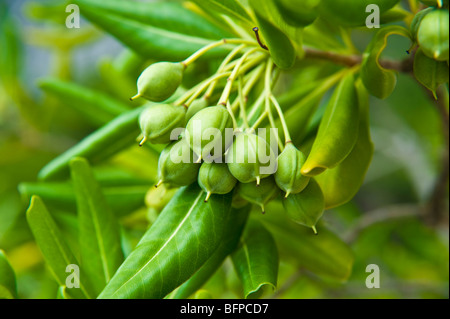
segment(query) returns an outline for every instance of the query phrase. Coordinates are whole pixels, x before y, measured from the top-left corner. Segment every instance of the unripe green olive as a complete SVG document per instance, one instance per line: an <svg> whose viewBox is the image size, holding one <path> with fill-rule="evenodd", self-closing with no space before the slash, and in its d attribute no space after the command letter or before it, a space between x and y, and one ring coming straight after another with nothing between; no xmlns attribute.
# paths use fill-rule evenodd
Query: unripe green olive
<svg viewBox="0 0 450 319"><path fill-rule="evenodd" d="M198 177L198 183L200 186L207 194L205 201L207 201L211 194L226 194L232 191L238 181L231 174L228 169L227 164L223 163L211 163L205 162L201 165Z"/></svg>
<svg viewBox="0 0 450 319"><path fill-rule="evenodd" d="M417 35L418 42L424 53L431 58L440 61L445 61L449 60L449 11L446 9L435 9L425 15L420 23Z"/></svg>
<svg viewBox="0 0 450 319"><path fill-rule="evenodd" d="M436 98L436 90L440 85L449 81L449 70L447 62L443 61L437 61L429 57L424 54L422 49L420 47L416 52L414 59L414 74L417 80L432 92Z"/></svg>
<svg viewBox="0 0 450 319"><path fill-rule="evenodd" d="M306 160L306 156L291 143L289 143L278 157L278 161L277 170L274 176L276 183L280 189L286 192L285 198L291 194L295 194L301 192L308 184L310 177L305 176L301 174L301 169Z"/></svg>
<svg viewBox="0 0 450 319"><path fill-rule="evenodd" d="M315 224L316 224L323 214L325 207L324 197L320 187L313 177L311 179L306 188L301 192L290 196L282 201L286 213L290 219L299 224L312 228L316 234Z"/></svg>
<svg viewBox="0 0 450 319"><path fill-rule="evenodd" d="M261 207L263 214L265 211L265 206L269 201L273 199L278 195L280 191L275 182L273 176L264 179L260 182L259 186L254 183L239 183L236 190L237 195L251 203L255 204Z"/></svg>
<svg viewBox="0 0 450 319"><path fill-rule="evenodd" d="M256 184L259 184L261 179L268 177L276 171L276 156L268 143L261 137L251 133L240 133L236 136L232 145L228 150L226 156L226 162L231 173L236 179L242 183L248 183L256 181Z"/></svg>
<svg viewBox="0 0 450 319"><path fill-rule="evenodd" d="M232 119L226 108L222 106L211 106L203 109L196 113L188 122L186 128L186 135L189 141L189 144L192 150L203 159L211 161L222 156L226 149L226 129L233 129L233 124Z"/></svg>
<svg viewBox="0 0 450 319"><path fill-rule="evenodd" d="M185 115L186 121L186 123L197 113L208 106L208 102L206 99L202 98L200 99L198 99L194 100L188 108L186 112L186 117Z"/></svg>
<svg viewBox="0 0 450 319"><path fill-rule="evenodd" d="M144 70L139 77L137 82L138 94L134 97L132 99L139 97L143 97L154 102L161 102L167 99L173 95L181 83L183 76L184 66L181 62L176 63L170 62L158 62L151 65Z"/></svg>
<svg viewBox="0 0 450 319"><path fill-rule="evenodd" d="M158 163L158 175L159 181L158 186L163 183L169 188L185 186L189 185L197 181L198 173L200 168L200 164L196 163L194 155L187 142L183 139L170 144L164 148L160 155Z"/></svg>
<svg viewBox="0 0 450 319"><path fill-rule="evenodd" d="M152 104L141 113L139 118L139 122L143 138L140 144L142 145L146 140L156 144L166 144L171 142L171 134L173 129L177 128L184 127L185 123L185 108L182 106L178 106L170 104Z"/></svg>

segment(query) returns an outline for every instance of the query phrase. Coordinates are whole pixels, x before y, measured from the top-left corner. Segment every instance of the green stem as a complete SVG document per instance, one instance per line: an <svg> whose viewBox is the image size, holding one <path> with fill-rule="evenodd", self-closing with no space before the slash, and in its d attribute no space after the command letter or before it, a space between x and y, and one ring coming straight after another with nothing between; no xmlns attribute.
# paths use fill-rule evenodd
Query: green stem
<svg viewBox="0 0 450 319"><path fill-rule="evenodd" d="M210 44L202 48L183 61L181 63L186 67L190 65L207 52L213 49L223 45L230 44L238 44L255 45L254 41L245 40L241 39L224 39L219 41Z"/></svg>
<svg viewBox="0 0 450 319"><path fill-rule="evenodd" d="M248 95L257 82L261 77L264 71L265 67L265 65L261 65L249 74L249 79L246 80L245 83L243 90L243 95L245 99L249 96ZM233 111L234 110L238 107L239 103L239 99L237 99L233 102L232 107Z"/></svg>
<svg viewBox="0 0 450 319"><path fill-rule="evenodd" d="M271 88L272 84L271 84L273 65L273 61L269 60L267 64L265 78L265 87L264 91L265 99L265 110L268 115L269 119L270 125L272 128L276 128L276 124L272 113L271 106L271 95L272 97ZM278 133L277 135L278 145L282 152L284 148L283 144L280 139Z"/></svg>
<svg viewBox="0 0 450 319"><path fill-rule="evenodd" d="M225 87L221 97L218 104L225 105L227 104L229 96L231 92L231 89L233 85L233 83L239 74L240 68L241 68L243 64L251 54L261 49L258 48L253 48L242 55L242 56L237 63L233 70L231 76L227 79L227 83Z"/></svg>
<svg viewBox="0 0 450 319"><path fill-rule="evenodd" d="M244 44L242 44L231 51L224 60L223 60L216 73L222 73L230 61L242 50L247 46ZM217 83L217 81L213 81L210 85L204 96L205 99L209 99L213 92Z"/></svg>
<svg viewBox="0 0 450 319"><path fill-rule="evenodd" d="M247 128L249 127L248 120L246 114L246 106L245 97L243 91L243 81L242 76L240 76L238 82L238 97L240 108L240 115L243 120L244 127Z"/></svg>
<svg viewBox="0 0 450 319"><path fill-rule="evenodd" d="M283 130L285 137L285 145L291 142L292 142L291 139L287 125L285 119L284 115L280 106L278 102L275 97L271 94L270 98L277 111L278 114L283 128Z"/></svg>

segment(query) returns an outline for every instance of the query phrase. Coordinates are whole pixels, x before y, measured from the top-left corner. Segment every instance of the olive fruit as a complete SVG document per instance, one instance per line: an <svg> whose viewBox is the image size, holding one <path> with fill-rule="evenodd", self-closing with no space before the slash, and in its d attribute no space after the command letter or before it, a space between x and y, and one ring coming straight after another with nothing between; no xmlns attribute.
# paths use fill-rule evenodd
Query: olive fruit
<svg viewBox="0 0 450 319"><path fill-rule="evenodd" d="M211 194L226 194L232 191L238 181L234 177L229 171L227 165L224 163L211 163L205 162L201 165L198 177L198 183L200 186L207 194L205 201L207 201Z"/></svg>
<svg viewBox="0 0 450 319"><path fill-rule="evenodd" d="M258 186L254 183L239 183L236 190L237 195L251 203L255 204L261 207L262 213L265 213L265 206L267 203L278 195L280 191L275 182L273 176L271 176L262 180Z"/></svg>
<svg viewBox="0 0 450 319"><path fill-rule="evenodd" d="M141 145L146 141L157 144L166 144L171 142L171 136L172 130L180 127L184 127L185 123L185 108L182 106L178 106L171 104L152 104L140 113L139 122L143 138L140 144Z"/></svg>
<svg viewBox="0 0 450 319"><path fill-rule="evenodd" d="M449 81L449 69L446 61L437 61L429 57L424 54L422 49L420 47L416 52L414 59L414 74L417 80L432 92L436 98L436 90L440 85Z"/></svg>
<svg viewBox="0 0 450 319"><path fill-rule="evenodd" d="M431 58L440 61L445 61L449 60L449 11L446 9L435 9L425 15L420 23L417 34L417 40L424 53Z"/></svg>
<svg viewBox="0 0 450 319"><path fill-rule="evenodd" d="M191 184L197 180L200 164L196 163L195 160L194 155L187 142L183 139L170 144L164 148L160 155L158 163L158 175L159 181L157 187L163 182L167 188L186 186Z"/></svg>
<svg viewBox="0 0 450 319"><path fill-rule="evenodd" d="M167 99L173 95L182 82L184 67L183 63L163 62L159 62L152 64L142 72L137 81L138 94L130 99L134 99L138 97L142 97L154 102L161 102Z"/></svg>
<svg viewBox="0 0 450 319"><path fill-rule="evenodd" d="M192 102L187 109L185 119L186 117L186 123L197 113L208 106L208 101L204 98L200 98L202 99L197 99Z"/></svg>
<svg viewBox="0 0 450 319"><path fill-rule="evenodd" d="M306 188L301 192L290 196L282 201L286 213L290 219L299 224L312 228L315 233L317 233L315 227L316 224L323 214L325 208L324 197L321 188L314 178L311 178Z"/></svg>
<svg viewBox="0 0 450 319"><path fill-rule="evenodd" d="M203 109L196 113L188 122L186 128L186 136L188 139L191 149L204 160L211 161L221 157L225 151L227 142L226 137L226 128L233 128L232 119L226 108L222 106L211 106Z"/></svg>
<svg viewBox="0 0 450 319"><path fill-rule="evenodd" d="M291 143L288 143L285 148L279 156L277 160L278 161L277 170L274 176L275 177L275 181L279 188L286 193L285 197L289 197L289 194L293 194L301 192L308 184L310 178L301 174L301 169L306 160L306 156Z"/></svg>
<svg viewBox="0 0 450 319"><path fill-rule="evenodd" d="M250 133L240 133L236 136L232 145L228 150L226 156L226 162L231 173L236 179L242 183L248 183L256 181L257 186L260 184L260 180L276 172L276 156L268 143L260 136Z"/></svg>

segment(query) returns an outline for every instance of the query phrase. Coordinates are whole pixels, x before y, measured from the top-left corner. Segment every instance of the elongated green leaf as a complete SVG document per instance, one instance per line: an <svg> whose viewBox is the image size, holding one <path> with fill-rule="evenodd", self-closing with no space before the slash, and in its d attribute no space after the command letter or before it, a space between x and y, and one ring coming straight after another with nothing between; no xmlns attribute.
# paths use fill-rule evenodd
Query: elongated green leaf
<svg viewBox="0 0 450 319"><path fill-rule="evenodd" d="M81 256L81 264L94 287L96 294L99 294L106 284L108 283L123 260L123 253L121 249L119 226L115 217L109 207L98 183L95 179L88 162L84 159L80 158L75 158L70 163L71 173L77 200L79 228L79 240Z"/></svg>
<svg viewBox="0 0 450 319"><path fill-rule="evenodd" d="M190 186L181 188L175 195L140 241L134 251L130 254L98 298L162 298L193 275L212 255L222 241L227 219L230 211L231 195L213 195L208 202L204 202L206 195L195 183Z"/></svg>
<svg viewBox="0 0 450 319"><path fill-rule="evenodd" d="M133 50L145 57L169 61L180 61L214 40L225 38L228 34L214 26L200 16L183 8L179 4L171 3L143 3L131 1L118 1L78 0L77 2L80 6L80 12L88 19L115 37ZM208 56L216 57L225 53L222 49L209 51Z"/></svg>
<svg viewBox="0 0 450 319"><path fill-rule="evenodd" d="M178 288L170 297L174 299L185 299L192 295L196 290L200 289L221 265L227 256L236 248L248 217L251 206L246 206L239 209L232 208L229 216L224 234L224 238L215 252L208 260L191 278Z"/></svg>
<svg viewBox="0 0 450 319"><path fill-rule="evenodd" d="M39 247L48 266L59 285L65 285L66 280L69 275L66 271L67 266L72 265L79 265L77 260L66 243L63 235L47 210L41 199L37 196L33 196L27 212L27 220L32 232ZM71 294L76 298L94 298L95 296L91 291L88 279L80 275L79 282L80 288L71 288Z"/></svg>
<svg viewBox="0 0 450 319"><path fill-rule="evenodd" d="M319 127L318 133L308 157L301 170L303 175L314 176L319 174L329 168L333 168L345 159L354 147L358 135L359 111L358 101L354 81L354 76L350 73L343 78L335 90L327 106Z"/></svg>
<svg viewBox="0 0 450 319"><path fill-rule="evenodd" d="M131 109L125 104L121 103L105 94L79 85L74 83L62 81L55 78L47 78L39 81L39 86L45 91L58 98L61 102L77 111L86 117L85 118L95 125L102 125L106 123L123 113Z"/></svg>
<svg viewBox="0 0 450 319"><path fill-rule="evenodd" d="M67 182L39 182L37 183L23 183L19 184L19 192L29 200L30 196L36 195L42 198L47 204L59 209L75 211L76 207L76 200L73 185ZM140 185L108 186L102 187L102 191L106 199L107 204L118 217L126 215L139 208L144 206L144 202L145 196L149 188L154 185L148 184L146 185Z"/></svg>
<svg viewBox="0 0 450 319"><path fill-rule="evenodd" d="M352 0L321 0L319 11L323 18L345 26L364 26L367 18L373 11L366 12L366 8L370 5L376 5L380 13L383 13L395 6L400 0L360 0L356 1Z"/></svg>
<svg viewBox="0 0 450 319"><path fill-rule="evenodd" d="M15 273L10 264L3 250L0 249L0 299L8 299L17 298L17 289L16 278Z"/></svg>
<svg viewBox="0 0 450 319"><path fill-rule="evenodd" d="M245 7L241 5L241 3L237 0L193 0L193 2L197 4L202 8L206 8L211 11L219 12L219 13L227 15L233 18L235 18L249 22L251 19Z"/></svg>
<svg viewBox="0 0 450 319"><path fill-rule="evenodd" d="M260 15L256 12L255 14L262 34L267 45L272 58L274 62L279 68L283 69L287 69L292 67L295 62L296 56L296 51L290 40L285 33L284 33L277 27L264 17Z"/></svg>
<svg viewBox="0 0 450 319"><path fill-rule="evenodd" d="M328 209L342 205L352 199L358 191L364 180L367 171L371 162L374 150L374 146L371 140L369 122L369 99L367 91L359 81L357 87L360 109L360 121L357 141L353 149L346 159L336 167L328 170L321 174L316 176L316 180L319 184L324 195L326 209Z"/></svg>
<svg viewBox="0 0 450 319"><path fill-rule="evenodd" d="M57 157L49 163L39 172L38 177L41 180L52 180L67 177L69 173L68 165L70 160L75 157L84 157L92 163L98 162L111 156L132 145L136 142L136 138L139 134L138 118L143 108L142 107L123 114L117 117L113 120L88 136L71 148Z"/></svg>
<svg viewBox="0 0 450 319"><path fill-rule="evenodd" d="M410 32L406 28L399 26L390 26L380 29L374 37L364 53L361 69L361 78L369 93L381 99L387 98L394 91L397 81L397 76L396 71L390 70L385 68L380 65L379 60L380 57L387 44L387 38L393 34L411 38Z"/></svg>
<svg viewBox="0 0 450 319"><path fill-rule="evenodd" d="M258 218L271 232L277 244L281 257L320 276L339 281L346 281L349 277L352 270L354 259L351 248L336 235L319 224L316 235L309 229L288 220L284 215L282 206L280 202L272 202L267 210L272 214L267 214Z"/></svg>
<svg viewBox="0 0 450 319"><path fill-rule="evenodd" d="M255 220L250 220L245 230L243 237L237 250L232 255L233 264L240 279L243 285L245 298L257 298L262 295L264 286L269 286L275 289L277 285L278 263L278 254L276 244L269 231L259 222Z"/></svg>

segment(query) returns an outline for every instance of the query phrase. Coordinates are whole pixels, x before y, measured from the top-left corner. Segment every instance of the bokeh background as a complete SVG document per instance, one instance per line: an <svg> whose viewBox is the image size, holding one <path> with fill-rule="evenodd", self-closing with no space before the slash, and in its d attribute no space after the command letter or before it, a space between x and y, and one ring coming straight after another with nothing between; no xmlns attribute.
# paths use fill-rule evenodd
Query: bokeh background
<svg viewBox="0 0 450 319"><path fill-rule="evenodd" d="M448 169L448 126L448 100L438 103L408 74L399 74L397 89L387 100L372 99L370 108L372 137L375 144L375 155L364 184L357 196L350 203L325 213L324 223L350 245L356 256L352 276L346 284L324 280L306 271L293 269L291 264L280 263L280 287L273 297L282 298L449 298ZM24 190L27 184L35 182L38 171L50 160L76 143L99 126L62 100L45 92L41 87L42 79L55 78L70 81L101 92L130 106L128 98L134 94L136 79L143 67L149 63L137 56L118 42L83 19L80 29L66 29L64 22L67 15L64 9L68 1L0 0L0 248L5 251L16 273L20 298L54 298L57 285L51 276L33 239L25 218L29 197ZM141 163L153 161L135 153L131 149L109 160L104 167L97 168L98 177L107 170L125 178L133 175L142 177L143 190L154 182L155 171L151 164L144 168ZM132 249L149 224L147 211L141 204L121 220L122 228L128 239L128 250ZM207 285L215 297L239 298L237 279L230 265L226 264ZM76 237L76 229L71 228L75 212L60 206L56 203L47 203L59 225L66 230L68 239ZM403 59L408 43L395 36L390 38L384 56L394 59ZM381 272L381 289L367 289L365 285L367 264L378 264ZM370 40L371 34L363 30L355 30L352 36L357 46L363 50Z"/></svg>

